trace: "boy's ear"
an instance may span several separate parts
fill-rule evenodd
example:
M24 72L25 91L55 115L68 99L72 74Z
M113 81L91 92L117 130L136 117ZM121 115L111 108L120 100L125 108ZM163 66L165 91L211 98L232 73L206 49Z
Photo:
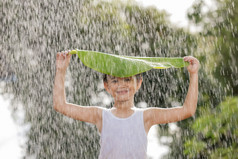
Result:
M137 82L137 92L140 88L143 80L141 78L140 81Z
M102 82L104 83L104 87L107 92L109 93L108 83L106 82Z

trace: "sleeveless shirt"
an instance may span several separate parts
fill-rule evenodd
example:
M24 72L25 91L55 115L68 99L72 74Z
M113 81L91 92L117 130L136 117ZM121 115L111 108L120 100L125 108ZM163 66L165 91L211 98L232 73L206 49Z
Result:
M137 108L132 115L126 118L121 118L117 117L112 114L110 109L104 109L102 113L102 126L100 142L101 147L99 157L99 159L146 159L147 153L147 137L144 126L143 114L143 110Z

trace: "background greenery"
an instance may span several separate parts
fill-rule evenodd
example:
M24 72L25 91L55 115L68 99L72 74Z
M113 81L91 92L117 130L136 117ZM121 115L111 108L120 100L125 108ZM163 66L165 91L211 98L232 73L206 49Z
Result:
M11 109L13 116L17 120L16 114L19 110L19 102L23 105L25 116L23 125L29 124L30 128L27 134L27 141L24 147L26 151L25 158L35 157L40 158L97 158L100 149L99 138L96 128L91 125L73 120L54 111L52 107L52 90L54 82L56 53L63 50L79 48L78 49L92 50L121 55L161 57L182 57L186 55L192 55L198 58L201 64L199 75L199 95L198 110L195 117L176 123L180 130L175 133L170 133L168 124L159 125L159 137L165 136L172 137L172 142L166 143L170 148L170 153L163 158L234 158L238 150L237 139L237 119L236 115L238 104L237 98L238 92L237 34L237 0L216 0L216 8L207 12L201 12L205 4L202 0L197 1L189 10L188 17L191 22L203 28L201 32L192 34L180 28L175 28L168 20L168 15L152 7L141 7L131 1L127 3L81 0L82 1L67 0L39 1L23 0L0 1L1 14L0 19L1 50L0 63L0 75L2 79L11 79L11 82L5 80L4 95L14 94ZM187 92L189 81L186 69L168 69L166 70L152 70L143 74L143 84L141 89L135 97L135 102L146 102L148 106L165 107L171 107L173 102L178 102L182 104ZM93 94L99 94L105 91L97 86L102 79L100 74L86 67L74 56L68 69L66 80L66 89L68 102L84 105L102 105L104 101L92 102Z
M202 26L203 29L199 36L203 41L200 46L202 48L199 54L206 55L206 61L204 64L207 68L205 69L207 73L212 75L212 77L220 84L217 86L225 88L223 92L226 97L221 103L212 106L207 103L209 100L199 107L199 115L194 123L189 126L194 135L186 138L184 143L185 149L184 154L192 158L237 158L238 150L237 121L237 113L238 103L237 99L238 91L238 85L237 81L238 71L238 64L237 59L238 52L237 29L238 19L236 18L238 14L238 0L216 0L215 3L216 8L212 10L208 10L207 12L202 12L202 9L206 6L203 0L198 0L191 8L188 14L189 19L198 26Z

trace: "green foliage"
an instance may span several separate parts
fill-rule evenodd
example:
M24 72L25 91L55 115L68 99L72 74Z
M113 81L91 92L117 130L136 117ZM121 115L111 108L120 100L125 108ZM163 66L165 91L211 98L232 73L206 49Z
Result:
M188 62L184 62L183 58L174 58L152 57L143 57L123 56L110 54L93 51L79 50L73 50L69 53L72 54L77 54L78 56L84 64L85 65L99 72L110 75L118 77L128 77L145 72L154 68L155 69L164 69L174 67L174 68L178 68L188 66Z
M206 6L203 0L198 0L193 6L190 10L188 14L189 19L198 26L202 26L203 30L202 30L201 34L206 42L207 43L212 43L213 49L208 52L208 54L213 55L212 62L214 65L210 67L215 78L219 79L223 87L227 87L227 93L229 94L238 95L238 85L237 81L238 77L238 61L236 57L238 56L238 36L237 32L238 20L236 17L238 16L237 10L238 10L238 0L214 0L215 8L213 5L213 9L209 10L206 12L202 12L202 8ZM209 59L208 63L211 62Z
M192 126L192 130L194 131L194 137L186 141L184 145L185 149L184 153L192 158L199 156L207 157L212 158L218 157L227 158L236 158L238 150L238 141L237 143L238 136L237 132L238 128L238 97L227 97L226 100L213 110L211 112L209 107L199 109L201 116L198 118L196 120Z
M202 152L206 147L206 144L204 142L200 141L199 141L195 138L194 138L190 140L185 143L184 146L185 147L184 154L189 156L189 158L193 158L194 156L194 154L198 154Z
M57 52L71 48L78 48L84 50L91 50L107 52L117 55L148 57L182 57L188 55L195 55L194 53L197 49L197 41L196 36L190 34L181 29L174 28L168 21L168 17L165 12L161 12L152 7L144 8L134 4L126 4L117 1L112 3L103 1L77 0L50 0L40 1L24 0L19 1L14 0L10 1L0 1L1 12L3 16L0 16L0 32L2 39L1 52L2 58L0 64L0 70L6 74L13 74L17 77L16 81L7 83L5 88L2 94L11 94L15 97L12 100L12 113L17 112L19 103L21 103L25 114L24 123L31 125L27 134L27 142L24 146L26 151L25 158L73 158L97 158L99 151L99 136L95 128L87 124L72 120L54 111L52 107L52 91L54 83L55 67L55 57ZM143 73L143 83L140 91L136 94L135 103L142 101L146 102L148 106L161 107L170 107L172 101L178 101L182 103L186 95L188 85L189 77L186 69L178 69L152 70ZM83 65L78 58L72 58L71 63L67 71L66 80L66 93L68 102L83 105L93 105L105 106L101 101L94 103L91 100L95 94L104 93L104 90L98 88L98 83L101 79L99 74ZM201 94L209 100L209 104L214 105L220 100L219 92L210 81L208 76L201 70L201 76L199 76L199 85ZM180 136L171 144L173 156L183 158L183 142L182 137L191 134L188 126L194 119L190 119L177 124L183 131ZM167 132L168 125L159 125L167 135L171 135ZM204 102L203 98L199 98L199 105Z
M201 13L202 7L204 4L203 0L198 0L196 1L195 1L193 5L189 10L187 15L188 19L196 24L200 23L203 19L202 12Z
M16 81L6 83L5 88L2 94L13 94L11 109L14 115L19 111L19 103L22 103L22 110L25 114L23 124L30 125L26 135L27 140L24 146L25 150L25 158L69 158L98 158L99 151L100 147L99 142L99 136L95 127L78 121L75 121L55 112L52 107L52 91L54 83L56 52L70 48L77 48L85 50L97 50L118 55L162 57L180 57L185 55L196 46L193 44L194 38L181 30L179 31L173 28L169 27L165 14L158 11L154 8L142 8L134 5L119 3L112 4L107 2L62 0L42 1L33 1L29 0L21 1L14 1L0 1L1 10L2 16L0 16L0 33L2 38L0 70L6 75L13 74L17 77ZM83 105L96 105L103 106L102 101L96 103L92 103L93 91L97 95L105 90L98 90L99 75L86 67L80 63L78 58L73 58L67 72L66 79L66 93L68 102ZM163 71L149 72L147 76L153 75L153 78L146 78L142 90L149 93L139 93L137 96L137 101L146 101L150 105L154 106L165 105L167 97L163 95L172 94L168 89L171 85L168 81L172 81L177 76L176 71L169 70L163 79L157 78L162 75ZM155 86L152 81L162 81ZM181 93L176 97L180 98L184 95ZM158 94L162 97L155 101L154 99L158 99ZM189 43L185 42L189 39ZM81 71L74 71L77 69Z
M204 65L206 74L210 76L214 84L217 83L217 88L219 88L219 92L223 92L223 97L228 95L233 96L233 95L237 96L233 98L226 98L225 101L219 104L214 104L210 103L210 97L208 98L207 94L203 94L204 109L200 107L197 113L198 117L192 127L193 132L190 131L191 135L186 137L184 144L186 155L192 158L237 158L238 145L237 138L237 109L238 82L237 84L238 74L238 62L236 57L238 56L238 48L237 33L238 19L236 18L238 15L238 0L215 0L213 6L206 12L201 12L206 5L203 0L200 0L195 2L191 9L189 11L188 16L191 22L203 28L204 29L200 32L198 45L201 49L199 50L199 55L204 57ZM197 151L192 147L197 144L190 144L191 148L187 146L195 140L199 143L202 142L207 145L202 150Z

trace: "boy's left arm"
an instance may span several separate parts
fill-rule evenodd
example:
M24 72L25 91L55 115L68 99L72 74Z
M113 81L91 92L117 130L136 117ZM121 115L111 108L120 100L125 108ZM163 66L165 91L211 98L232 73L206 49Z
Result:
M174 122L182 120L192 116L195 113L197 105L198 97L198 79L199 61L195 58L191 56L186 56L183 60L189 62L189 66L187 68L188 72L189 70L190 81L189 86L186 98L184 102L183 106L176 107L172 108L149 108L144 111L144 117L145 125L148 129L153 125L158 124L162 124Z
M184 61L188 61L189 63L189 67L188 65L187 69L189 73L190 81L188 91L184 102L183 107L185 113L187 112L192 115L195 114L196 109L197 105L198 97L198 79L199 61L195 58L190 56L186 56L185 58L184 56Z

